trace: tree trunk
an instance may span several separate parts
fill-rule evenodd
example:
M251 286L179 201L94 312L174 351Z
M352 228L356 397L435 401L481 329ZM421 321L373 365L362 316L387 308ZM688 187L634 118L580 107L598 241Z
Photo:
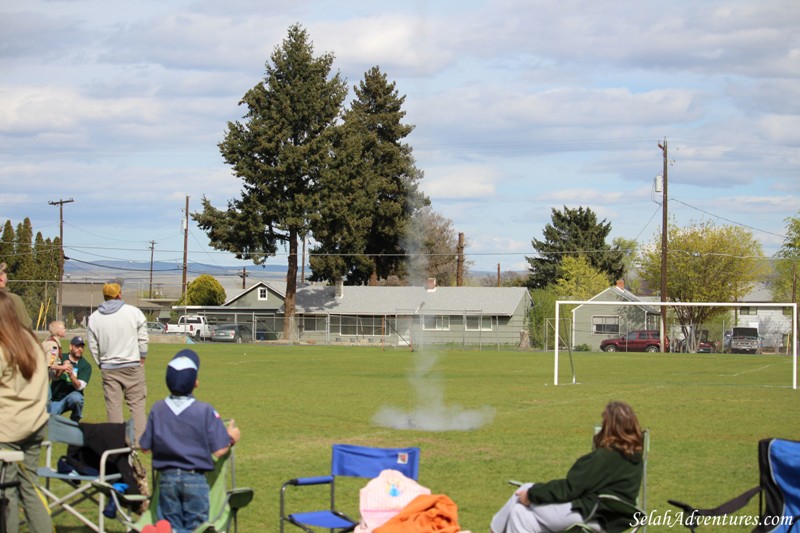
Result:
M369 286L377 286L378 284L378 279L376 261L378 261L374 258L373 257L372 266L372 270L368 283Z
M297 234L296 230L290 230L289 235L289 249L288 264L286 282L286 293L284 303L284 319L283 338L294 342L294 331L297 329L293 327L295 315L297 282L298 258L297 254L298 250Z

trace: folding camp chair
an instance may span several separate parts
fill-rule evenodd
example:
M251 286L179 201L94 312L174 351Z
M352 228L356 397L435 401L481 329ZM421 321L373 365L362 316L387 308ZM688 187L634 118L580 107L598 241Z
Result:
M598 494L598 500L583 521L570 526L565 531L571 533L593 533L596 531L589 524L600 514L607 514L620 515L630 518L631 532L636 533L641 528L646 531L646 521L635 519L646 516L647 468L647 462L650 444L649 429L643 429L643 449L642 453L643 469L642 481L639 494L635 503L626 501L612 494ZM509 483L515 486L520 486L524 483L510 479ZM595 426L595 434L599 431L601 426Z
M107 430L121 446L102 450L90 450L98 456L97 473L60 472L53 451L54 444L62 444L82 448L87 444L80 424L58 415L50 415L48 423L48 440L42 444L46 451L45 465L37 470L37 476L45 482L39 482L38 487L46 497L52 516L65 512L69 512L94 532L104 532L104 517L105 496L92 485L95 480L107 483L122 481L121 461L127 462L132 448L127 445L131 440L133 424L81 424L85 427L91 426L95 428ZM90 518L88 512L79 510L77 506L85 500L97 505L97 521ZM64 482L68 488L65 494L59 496L60 491L51 485L54 480Z
M773 438L759 440L758 455L760 478L759 485L714 508L708 509L699 509L677 500L668 500L669 503L683 510L682 524L694 533L698 526L714 522L714 517L732 514L741 509L757 494L759 495L759 523L751 532L756 533L777 533L800 532L800 455L800 442Z
M209 486L209 519L195 529L193 533L204 533L238 531L237 513L252 501L254 494L253 489L235 487L235 467L233 447L228 454L215 460L215 469L206 475ZM117 508L117 518L131 531L140 532L145 526L157 523L158 481L156 472L153 477L153 493L147 510L137 519L126 509L137 508L146 497L136 495L130 495L116 491L111 483L98 481L94 482L95 487L113 500Z
M331 471L329 475L291 479L282 484L280 498L280 532L284 533L284 525L288 523L298 527L308 533L313 533L312 527L343 531L352 531L358 525L358 521L337 510L336 501L336 477L376 478L384 469L397 470L410 479L418 480L419 471L420 449L415 447L405 448L376 448L343 444L333 444L332 449ZM330 504L329 509L286 514L286 496L288 487L305 487L314 485L328 485L330 489Z

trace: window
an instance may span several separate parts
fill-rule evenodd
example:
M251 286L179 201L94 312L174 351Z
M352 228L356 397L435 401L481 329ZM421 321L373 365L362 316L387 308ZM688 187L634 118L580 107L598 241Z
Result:
M470 331L492 331L492 316L472 315L468 315L466 318L465 330Z
M449 316L435 315L425 315L423 318L423 330L438 331L449 331L450 325Z
M757 313L757 307L741 307L740 310L740 315L756 315Z
M262 301L264 300L268 300L269 296L267 287L260 287L258 290L258 300Z
M619 316L594 316L592 319L592 330L593 334L607 335L608 334L619 334L620 330L619 323Z
M351 336L379 336L382 332L382 317L378 316L359 316L331 315L330 320L330 329L331 333ZM317 320L324 322L324 317L319 316ZM324 325L322 325L322 329L317 331L324 331Z
M325 316L312 316L303 316L302 321L303 326L303 330L307 332L322 332L326 331L326 321Z

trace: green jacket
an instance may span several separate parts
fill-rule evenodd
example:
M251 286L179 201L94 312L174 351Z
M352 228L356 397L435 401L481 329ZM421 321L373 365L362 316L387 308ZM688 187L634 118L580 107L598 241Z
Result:
M643 475L643 463L641 454L636 454L630 460L618 451L601 447L578 459L568 472L566 478L554 480L544 483L536 483L527 491L532 504L546 504L571 502L573 510L580 512L585 518L595 506L598 494L611 494L635 504L638 495ZM604 515L601 508L597 517L606 532L615 533L629 528L632 520L628 517Z

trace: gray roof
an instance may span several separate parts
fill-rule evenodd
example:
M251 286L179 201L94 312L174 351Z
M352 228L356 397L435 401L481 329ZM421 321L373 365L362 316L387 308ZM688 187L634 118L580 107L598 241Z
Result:
M607 301L600 298L606 295L611 295L630 302L641 303L640 308L651 314L660 314L660 308L656 306L646 305L647 300L653 301L655 300L642 297L638 297L626 289L622 289L616 286L611 286L591 298L590 301ZM613 304L613 300L608 300L609 304ZM576 308L577 309L583 307L583 303Z
M342 298L335 298L335 286L307 286L299 288L296 295L296 309L298 313L309 314L386 315L400 314L429 313L454 314L477 313L498 316L512 316L522 301L531 299L527 289L518 287L438 287L434 290L430 291L423 287L349 286L344 286Z
M266 287L273 292L277 294L282 298L285 298L286 290L286 281L259 281L245 289L237 289L229 291L226 291L227 300L222 305L227 306L231 304L241 297L251 292L259 287Z

